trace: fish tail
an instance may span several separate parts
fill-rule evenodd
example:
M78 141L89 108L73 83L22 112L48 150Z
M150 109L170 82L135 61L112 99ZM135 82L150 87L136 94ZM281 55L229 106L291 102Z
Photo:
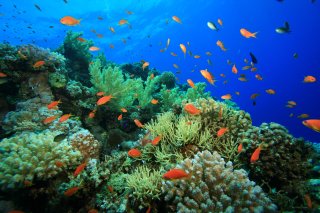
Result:
M258 32L256 32L252 34L252 37L256 38L256 36Z

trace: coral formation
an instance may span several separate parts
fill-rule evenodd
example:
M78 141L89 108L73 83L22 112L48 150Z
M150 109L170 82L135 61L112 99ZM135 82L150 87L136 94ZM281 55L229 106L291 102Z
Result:
M258 185L248 179L247 174L244 170L234 170L231 162L226 163L216 151L212 154L208 151L206 151L197 153L193 159L186 159L175 168L181 168L191 176L185 179L173 181L168 180L163 182L162 189L166 201L175 205L174 212L260 212L276 212L277 208L266 195Z

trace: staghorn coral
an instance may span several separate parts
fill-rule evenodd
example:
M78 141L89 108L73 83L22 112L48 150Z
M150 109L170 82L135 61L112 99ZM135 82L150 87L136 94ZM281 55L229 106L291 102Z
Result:
M231 162L226 163L216 151L212 154L208 151L207 151L197 153L193 159L187 159L177 166L190 174L190 177L185 179L174 181L163 181L162 187L162 191L165 195L165 200L170 204L174 204L174 212L259 212L276 212L277 208L263 192L262 189L253 182L248 179L247 174L244 170L234 170Z
M3 139L0 144L0 148L5 151L0 156L1 160L0 169L0 184L2 189L14 188L23 186L23 182L27 180L32 182L34 179L43 180L53 177L63 170L63 168L57 167L55 164L56 161L61 161L65 166L78 164L81 157L81 153L75 150L69 145L67 141L62 141L58 143L54 141L55 133L48 130L40 133L25 132L25 133L18 134L10 138Z

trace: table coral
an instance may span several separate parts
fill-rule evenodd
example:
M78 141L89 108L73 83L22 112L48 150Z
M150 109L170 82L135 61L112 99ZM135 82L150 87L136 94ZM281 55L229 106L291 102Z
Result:
M244 170L234 170L231 162L226 163L216 151L212 154L208 151L200 152L192 159L186 159L175 168L180 168L187 172L191 177L174 181L163 181L162 192L166 194L165 199L172 208L172 203L174 206L174 211L181 212L276 212L277 208L270 200L262 190L262 189L253 182L248 179L247 174Z

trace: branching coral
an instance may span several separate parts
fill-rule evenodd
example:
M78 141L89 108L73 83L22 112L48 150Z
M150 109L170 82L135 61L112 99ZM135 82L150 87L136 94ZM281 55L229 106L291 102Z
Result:
M174 204L177 212L276 212L277 208L263 192L262 189L253 182L248 179L247 174L244 170L234 170L231 162L226 163L216 151L212 154L208 151L200 152L191 160L187 159L176 167L184 170L191 176L185 179L174 181L164 181L162 187L162 191L166 194L165 199L170 204Z
M57 160L66 166L80 163L81 155L80 151L75 151L66 141L58 143L54 141L54 134L49 131L39 133L26 133L18 134L10 138L1 140L0 147L5 152L0 155L1 160L0 169L0 184L3 189L23 186L24 180L32 181L36 178L37 179L44 180L54 176L64 169L56 165Z

